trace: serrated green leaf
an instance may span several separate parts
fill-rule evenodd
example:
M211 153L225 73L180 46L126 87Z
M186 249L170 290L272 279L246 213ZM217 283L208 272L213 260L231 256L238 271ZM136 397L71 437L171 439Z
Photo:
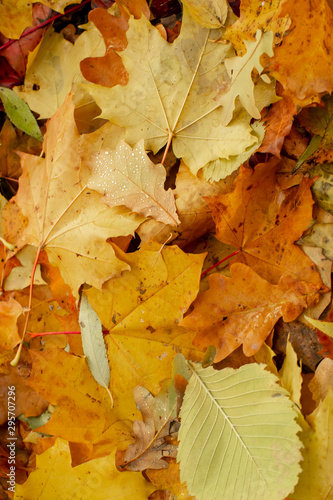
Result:
M29 108L27 104L12 90L4 87L0 87L0 98L3 104L6 113L8 117L15 126L24 132L42 142L43 138L36 120Z
M98 316L90 304L85 294L83 294L81 301L79 317L79 322L81 329L82 344L87 363L90 370L97 383L104 387L108 392L112 403L113 401L112 396L109 390L110 378L110 369L108 361L107 352L103 336L102 325Z
M199 500L282 500L293 490L301 470L299 463L301 442L297 436L300 428L295 421L296 413L286 391L277 384L278 377L265 370L265 365L247 364L236 370L229 367L218 372L211 367L203 369L200 365L193 365L193 374L187 387L180 414L181 424L179 435L180 444L177 459L180 463L181 481L186 481L189 493Z

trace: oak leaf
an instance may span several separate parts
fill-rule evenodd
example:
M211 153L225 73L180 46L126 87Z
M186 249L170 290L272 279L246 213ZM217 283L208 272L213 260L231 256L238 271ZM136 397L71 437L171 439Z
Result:
M133 389L134 400L143 417L143 421L139 420L134 421L133 426L133 431L135 435L135 442L129 445L125 453L121 455L123 463L117 463L118 467L125 468L125 470L140 471L144 470L148 468L155 469L159 469L168 468L168 464L162 457L176 457L177 451L177 445L165 442L165 438L174 434L177 435L179 424L176 413L176 399L169 399L168 391L154 398L150 392L143 387L138 386Z
M174 198L171 189L164 191L164 184L166 177L165 168L160 164L153 164L146 154L142 140L132 148L122 140L115 150L103 149L98 153L93 155L87 163L93 171L87 186L103 194L102 201L111 207L123 205L146 217L151 217L165 224L177 225L179 221L176 211Z
M218 363L241 345L246 356L251 356L257 352L270 333L277 320L282 316L286 323L297 318L304 309L316 303L319 299L318 286L300 281L289 275L282 276L278 285L272 285L262 278L246 265L239 263L235 263L230 268L231 278L218 274L214 274L209 277L209 289L198 296L193 304L194 310L182 321L181 325L194 330L197 334L193 342L195 346L205 347L216 345L217 352L214 361Z
M92 56L84 58L80 63L81 72L85 79L93 83L109 87L119 84L124 85L128 84L128 74L123 64L121 57L114 51L121 51L125 49L127 44L126 32L128 28L128 22L126 18L113 16L104 9L97 8L89 12L88 19L95 24L96 28L99 30L103 37L106 48L106 53L101 57Z
M235 54L229 44L216 43L221 30L210 30L201 26L194 21L185 5L181 33L174 43L170 44L164 40L156 29L143 17L138 20L130 19L127 34L128 46L120 55L129 74L129 83L125 86L118 85L112 88L106 88L96 85L84 86L91 94L102 111L101 116L126 129L126 140L131 146L144 138L146 147L155 153L165 145L172 142L175 155L182 158L194 174L207 163L220 157L228 159L230 155L237 156L259 141L250 125L251 118L248 113L253 113L256 118L260 116L253 90L251 72L255 66L261 73L262 67L259 62L260 55L267 51L271 52L271 34L258 35L257 42L249 42L249 53L242 59L231 57ZM246 111L238 105L233 119L230 123L235 105L234 101L238 95ZM248 84L250 91L244 91Z
M295 104L303 107L313 102L320 102L321 93L333 92L333 78L331 68L333 45L332 38L328 35L331 31L333 26L333 12L326 0L288 0L283 4L280 16L289 15L292 20L289 33L283 40L282 44L276 48L271 64L271 74L284 86L284 93L292 98ZM301 50L299 44L302 40ZM306 59L303 54L307 54Z
M128 268L127 264L121 262L115 256L113 249L106 241L108 237L134 233L133 232L142 219L126 210L118 207L112 209L100 204L101 195L91 190L81 181L80 170L81 159L77 149L79 138L73 116L74 108L70 94L63 105L49 122L44 141L45 158L37 157L25 154L21 154L23 174L20 178L19 189L15 199L23 214L29 219L29 224L21 238L23 242L46 250L50 263L58 267L65 282L71 286L73 293L77 298L80 285L85 282L101 288L104 281Z
M257 165L254 171L242 167L240 173L235 182L234 192L206 199L211 208L216 225L216 238L241 250L237 261L246 263L265 279L273 283L277 283L282 275L286 273L305 281L310 281L320 286L321 279L312 262L294 242L299 239L312 222L312 211L311 180L304 178L300 185L284 190L280 188L276 181L276 172L280 165L274 158L270 163Z

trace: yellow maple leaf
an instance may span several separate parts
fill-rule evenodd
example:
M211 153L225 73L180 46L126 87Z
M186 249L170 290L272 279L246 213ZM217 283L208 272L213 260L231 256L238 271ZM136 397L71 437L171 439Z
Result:
M88 500L92 498L96 500L102 500L106 499L113 500L119 499L126 500L147 500L148 496L154 491L155 487L146 481L141 473L125 472L119 472L114 465L114 453L101 458L94 459L87 463L79 465L73 469L71 465L71 456L68 442L58 438L53 446L37 457L37 469L31 473L28 479L24 484L15 486L15 500L36 500L41 499L56 500L60 499L65 500Z
M78 290L81 284L85 282L100 288L104 281L128 268L127 264L117 259L112 248L105 240L109 237L131 234L143 219L124 208L110 208L100 203L101 195L88 188L81 179L80 166L81 162L78 150L79 135L73 117L74 106L70 94L62 106L49 122L44 142L45 158L22 154L22 165L23 173L20 179L20 186L15 199L23 214L29 219L29 223L22 237L24 243L33 245L39 249L45 248L51 263L59 268L64 281L71 286L74 295L78 298Z
M172 142L175 155L183 159L194 174L211 161L241 154L259 141L250 124L252 116L259 118L260 100L254 91L255 85L250 74L255 67L259 73L263 71L258 59L265 52L272 53L272 33L259 34L256 41L248 42L248 53L242 58L235 58L233 48L228 44L217 43L222 31L218 29L211 30L199 25L191 16L185 5L180 36L171 45L163 39L156 28L144 17L138 20L130 19L127 34L128 46L120 55L129 74L129 83L125 86L119 85L109 88L98 85L84 85L102 110L101 116L126 129L125 139L131 146L144 138L146 148L156 152ZM274 92L265 78L266 93L273 99ZM236 97L241 101L234 114Z

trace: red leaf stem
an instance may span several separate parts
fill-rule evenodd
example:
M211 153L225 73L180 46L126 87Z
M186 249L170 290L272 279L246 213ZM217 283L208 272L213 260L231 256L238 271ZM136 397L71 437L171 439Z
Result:
M239 253L241 251L239 250L236 251L224 258L223 259L212 266L210 267L201 274L201 278L205 275L211 270L219 265L225 261L233 257Z

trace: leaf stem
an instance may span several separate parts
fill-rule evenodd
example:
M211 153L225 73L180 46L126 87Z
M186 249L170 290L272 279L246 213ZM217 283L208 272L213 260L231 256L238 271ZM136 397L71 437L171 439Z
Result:
M33 289L34 279L38 262L39 256L42 249L42 248L41 244L37 249L37 250L32 270L31 275L29 292L28 309L27 307L26 319L25 323L22 337L21 342L14 358L11 362L10 361L11 366L16 366L18 364L20 357L22 349L22 347L25 335L27 331L28 321L29 323L30 314L32 303Z
M233 257L239 253L241 251L239 250L238 250L234 252L221 260L212 266L210 267L202 273L200 277L202 278L204 276L211 270L219 265L225 261Z
M51 332L33 333L29 333L29 335L33 338L39 337L39 336L58 335L64 335L75 334L80 335L81 333L81 331L63 331L59 332ZM103 334L107 334L110 332L107 330L103 330Z

